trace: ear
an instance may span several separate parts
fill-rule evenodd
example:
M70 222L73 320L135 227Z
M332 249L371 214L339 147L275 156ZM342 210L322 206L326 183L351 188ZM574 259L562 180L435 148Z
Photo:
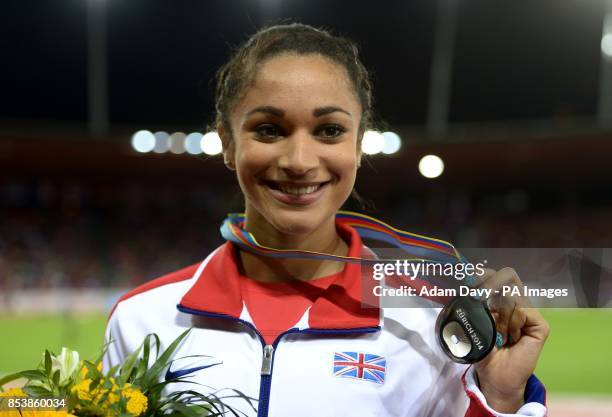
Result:
M235 165L234 161L235 155L235 148L234 143L228 131L220 124L217 130L222 143L222 152L224 160L224 163L229 170L235 171Z

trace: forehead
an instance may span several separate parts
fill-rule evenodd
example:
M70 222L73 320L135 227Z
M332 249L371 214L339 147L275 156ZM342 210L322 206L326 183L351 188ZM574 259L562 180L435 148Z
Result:
M359 102L351 83L347 72L343 66L323 56L314 54L305 55L284 54L265 60L257 69L250 84L246 87L243 97L238 106L243 108L263 104L288 108L297 106L304 107L315 107L333 105L349 107L354 111L360 108Z

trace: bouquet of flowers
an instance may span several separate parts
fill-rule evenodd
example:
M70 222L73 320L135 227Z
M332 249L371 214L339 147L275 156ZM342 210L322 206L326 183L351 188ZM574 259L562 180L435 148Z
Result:
M17 417L21 416L42 417L100 417L217 416L230 414L237 416L237 412L222 401L229 396L220 397L215 394L204 395L194 390L178 391L165 395L163 390L167 385L179 382L196 383L184 380L189 376L185 375L168 380L162 381L161 374L174 361L173 356L176 349L191 329L183 333L161 353L159 339L156 334L151 334L146 337L140 347L121 364L114 367L104 375L101 360L108 346L107 344L96 361L81 360L78 352L63 348L60 354L56 355L46 350L37 369L23 371L12 374L0 379L0 400L4 397L65 400L60 404L52 403L61 411L32 411L35 403L17 402L22 406L8 411L0 411L0 417ZM1 388L6 384L17 379L24 379L28 382L21 388L13 388L5 391ZM253 399L234 389L231 397L242 397L254 411ZM53 404L46 401L44 410L50 409L46 405ZM203 355L193 355L192 359Z

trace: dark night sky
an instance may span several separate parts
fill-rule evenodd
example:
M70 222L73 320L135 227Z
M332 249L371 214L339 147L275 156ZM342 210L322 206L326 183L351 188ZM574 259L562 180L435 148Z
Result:
M603 0L563 0L509 1L459 0L450 119L454 122L509 120L554 117L560 115L593 116L596 110L599 67L599 46L604 8ZM211 119L212 99L212 77L216 69L228 57L229 47L243 40L261 24L260 6L268 0L133 0L129 1L107 0L109 101L111 122L115 124L183 125L187 127L201 127ZM0 119L44 119L84 121L87 115L87 39L86 0L22 1L3 1L0 43L2 49ZM361 45L364 61L374 74L378 114L391 125L422 124L426 116L430 61L435 27L436 4L433 0L350 1L307 0L276 0L280 2L279 16L314 25L327 27L356 40Z

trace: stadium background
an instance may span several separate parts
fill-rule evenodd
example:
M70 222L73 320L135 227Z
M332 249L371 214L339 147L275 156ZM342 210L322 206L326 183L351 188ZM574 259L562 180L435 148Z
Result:
M472 0L405 1L241 0L180 1L59 0L48 2L12 1L3 2L0 120L0 374L34 365L44 347L70 346L91 357L100 346L106 313L120 291L198 260L222 242L217 228L227 212L242 209L238 184L217 155L179 153L181 147L144 153L135 151L130 140L136 131L166 132L205 133L213 117L213 75L234 46L267 22L296 21L330 28L357 41L374 80L379 129L398 133L402 146L396 153L371 155L359 172L357 191L368 200L367 212L400 228L452 241L459 247L609 247L612 239L612 64L607 60L612 51L612 8L607 0L550 0L519 2ZM553 329L537 371L547 386L557 413L583 407L607 407L612 396L612 362L609 358L611 309L546 310ZM419 159L433 153L444 161L445 171L431 180L419 174Z

